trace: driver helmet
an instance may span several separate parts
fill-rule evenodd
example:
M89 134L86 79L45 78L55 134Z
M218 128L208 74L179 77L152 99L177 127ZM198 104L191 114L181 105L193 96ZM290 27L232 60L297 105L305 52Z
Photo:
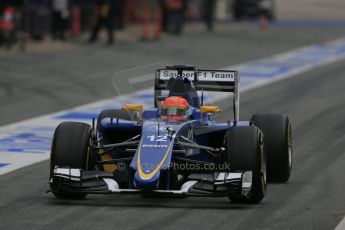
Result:
M162 104L162 118L165 119L182 120L186 120L188 115L189 105L188 103L183 97L179 96L173 96L166 98Z

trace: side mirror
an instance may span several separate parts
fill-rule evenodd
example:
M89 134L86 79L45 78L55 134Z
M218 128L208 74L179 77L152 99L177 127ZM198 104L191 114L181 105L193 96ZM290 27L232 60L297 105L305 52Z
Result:
M139 119L142 120L143 105L139 104L126 104L122 106L122 110L131 111L138 112L140 117Z
M203 113L217 113L221 112L221 109L217 106L201 106L200 108L200 112Z
M126 104L124 105L123 105L122 109L124 110L131 111L142 112L143 110L143 105L139 104Z

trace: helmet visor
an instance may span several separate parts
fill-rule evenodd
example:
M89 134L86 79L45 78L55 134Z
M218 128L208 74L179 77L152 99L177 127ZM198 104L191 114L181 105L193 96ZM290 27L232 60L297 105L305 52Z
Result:
M166 107L162 109L162 116L186 116L187 112L187 109L186 108L176 107Z

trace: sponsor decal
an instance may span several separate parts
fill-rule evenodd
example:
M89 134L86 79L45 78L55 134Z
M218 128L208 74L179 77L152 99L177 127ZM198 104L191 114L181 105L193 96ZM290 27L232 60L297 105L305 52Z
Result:
M162 80L169 80L171 78L177 78L178 76L178 71L176 70L161 70L160 73L160 77L158 77ZM195 72L193 71L184 71L183 70L181 78L186 78L191 81L194 81L195 79Z
M198 73L198 80L201 81L218 81L227 82L231 82L235 81L235 72L229 72L207 71L201 71L199 72Z
M143 144L142 147L147 148L168 148L168 145L164 145L152 144Z

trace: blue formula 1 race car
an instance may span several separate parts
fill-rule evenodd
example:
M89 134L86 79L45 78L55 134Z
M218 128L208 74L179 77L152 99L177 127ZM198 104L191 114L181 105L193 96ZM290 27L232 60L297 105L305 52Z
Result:
M258 203L264 198L267 182L283 183L289 180L292 163L292 148L291 125L289 118L285 115L273 114L255 114L250 121L239 121L239 75L237 71L214 70L199 70L191 66L170 66L163 69L156 70L154 94L155 108L145 109L139 104L125 104L122 108L105 110L100 113L97 120L93 119L93 126L78 122L63 122L56 128L52 143L50 162L50 178L49 182L52 193L57 197L63 199L82 199L88 194L102 194L123 193L180 196L207 196L214 197L225 196L235 203ZM225 123L216 123L212 115L221 111L218 106L203 105L203 94L199 96L198 91L233 92L233 119Z

